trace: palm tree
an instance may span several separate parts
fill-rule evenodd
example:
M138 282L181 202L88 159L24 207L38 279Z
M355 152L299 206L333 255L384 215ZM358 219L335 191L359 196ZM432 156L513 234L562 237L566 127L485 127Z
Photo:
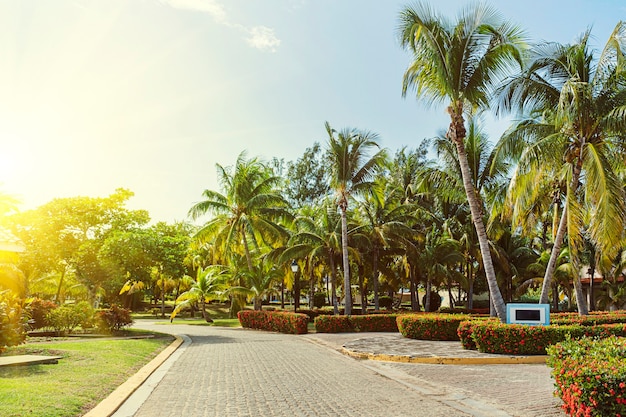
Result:
M571 45L552 43L541 44L534 49L532 58L526 69L510 80L501 90L499 106L501 110L517 109L531 115L519 124L507 137L511 149L526 145L519 162L515 179L517 191L528 194L537 180L536 173L544 166L559 167L559 178L565 183L560 220L543 283L540 302L546 304L557 258L566 235L573 263L576 263L583 243L582 236L585 206L592 211L588 228L592 241L609 257L616 255L625 221L624 194L611 162L615 152L626 142L626 101L624 55L626 51L626 23L620 22L615 28L597 61L589 49L590 31L586 31L577 42ZM578 273L574 281L579 312L586 315L588 311L583 295Z
M369 152L374 148L378 148L378 135L370 132L353 129L344 129L338 132L330 127L327 121L325 125L329 137L328 146L328 152L331 168L331 186L335 191L341 216L342 232L342 247L345 305L345 314L350 316L352 307L348 250L348 236L347 219L348 201L352 195L361 193L369 188L376 169L386 158L386 153L383 148L370 157Z
M312 272L310 268L316 264L322 264L330 275L332 288L332 301L335 315L339 312L337 301L336 288L337 281L336 277L338 260L341 252L341 219L333 208L333 203L325 199L318 207L312 209L313 213L304 212L295 218L295 222L297 230L292 237L279 259L279 263L286 263L294 259L307 259L309 273Z
M523 37L521 30L502 19L494 9L482 3L470 6L462 11L456 24L438 15L425 3L417 3L404 9L400 15L399 33L402 46L413 53L413 61L405 72L403 80L403 96L411 86L415 88L416 96L430 102L448 102L447 110L451 119L447 137L456 147L464 186L478 238L492 302L501 321L506 319L505 304L498 288L483 219L482 209L471 182L471 176L464 141L466 134L464 115L473 110L486 108L489 104L489 92L505 70L522 61Z
M371 191L359 204L359 210L365 230L368 235L368 245L372 263L372 278L375 310L379 311L379 272L378 263L382 251L393 247L397 250L408 245L412 245L410 240L414 233L408 224L411 220L412 207L408 205L402 205L399 191L381 177L376 180Z
M247 160L245 150L238 157L234 168L229 169L217 164L219 180L224 193L208 190L203 191L204 200L197 203L190 209L189 214L194 220L205 214L210 213L216 215L195 234L195 238L202 242L212 241L221 248L225 256L242 247L249 271L253 269L251 246L258 249L260 241L272 243L289 235L278 222L281 217L288 216L286 200L275 189L281 178L271 174L271 170L255 158Z
M179 295L176 301L176 306L169 317L171 321L185 307L193 308L199 301L202 315L206 322L212 322L212 320L207 314L205 308L207 302L224 298L227 274L223 266L217 265L214 265L204 268L198 266L196 278L193 282L189 290Z
M275 291L274 284L282 278L284 273L284 269L282 270L278 267L266 257L261 263L255 266L250 270L243 270L237 273L243 276L244 286L236 286L229 288L228 292L237 295L244 295L249 298L253 299L254 310L261 310L263 298L271 294Z

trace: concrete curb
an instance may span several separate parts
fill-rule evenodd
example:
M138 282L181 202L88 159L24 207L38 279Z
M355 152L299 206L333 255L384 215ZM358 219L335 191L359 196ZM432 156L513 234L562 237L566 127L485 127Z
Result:
M111 417L115 412L150 376L156 369L160 366L180 347L184 340L178 336L174 336L175 340L158 355L121 385L95 407L82 417Z
M358 359L364 359L389 362L410 363L435 364L450 365L472 365L487 364L491 365L500 364L545 364L547 355L527 356L510 356L488 357L418 357L403 355L377 354L364 352L353 351L344 347L339 351L348 356Z

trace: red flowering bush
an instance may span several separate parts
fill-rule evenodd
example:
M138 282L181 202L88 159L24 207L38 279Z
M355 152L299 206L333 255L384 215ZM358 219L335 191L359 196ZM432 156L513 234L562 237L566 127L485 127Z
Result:
M236 314L243 328L249 328L291 334L304 334L308 331L307 327L309 318L306 314L283 312L248 310L241 310Z
M397 320L398 314L367 314L369 315L355 316L351 316L350 319L355 330L359 332L398 332Z
M602 312L594 312L590 315L582 316L577 313L561 313L551 314L551 324L564 325L573 324L577 324L585 326L593 326L605 324L626 323L626 312L622 311L608 312Z
M401 334L405 337L422 340L459 340L458 330L460 323L468 319L469 315L451 314L427 314L410 314L398 316L397 321L398 328Z
M626 338L609 337L601 340L595 340L588 338L577 340L568 340L547 348L548 356L547 364L553 369L552 374L556 383L556 393L563 402L562 408L568 416L589 416L593 417L614 416L626 416Z
M478 348L472 337L474 324L478 323L482 323L486 321L491 321L496 322L498 319L494 317L474 317L469 320L464 321L460 323L457 332L459 338L461 342L464 349L471 350L477 350Z
M112 305L109 309L101 310L96 313L97 327L101 330L108 333L112 333L116 331L119 331L125 327L130 325L134 322L131 317L131 312L129 309L125 309L117 305Z
M519 355L544 355L547 347L570 338L575 339L586 337L606 338L613 335L626 336L626 324L614 324L593 326L571 325L529 326L517 324L506 324L490 321L474 321L467 331L471 332L473 340L480 352Z
M331 333L354 332L353 324L349 316L339 316L321 315L316 317L314 322L315 326L316 332L323 333Z
M340 316L319 316L315 318L315 323L316 331L322 333L358 332L397 332L398 328L396 322L397 314L370 314L366 315Z
M40 298L34 298L28 305L26 309L30 319L28 323L32 329L39 329L49 327L50 323L47 316L53 310L57 308L57 304L53 302L48 300L44 300Z

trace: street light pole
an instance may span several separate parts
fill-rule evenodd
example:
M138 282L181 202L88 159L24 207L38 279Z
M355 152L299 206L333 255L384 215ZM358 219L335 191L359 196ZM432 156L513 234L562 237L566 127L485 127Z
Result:
M293 295L294 299L294 312L297 312L298 308L299 308L300 296L299 280L297 274L299 268L297 262L293 260L291 265L291 269L294 275Z

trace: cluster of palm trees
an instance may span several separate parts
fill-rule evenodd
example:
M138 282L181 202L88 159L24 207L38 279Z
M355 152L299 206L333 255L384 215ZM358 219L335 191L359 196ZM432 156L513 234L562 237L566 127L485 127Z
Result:
M364 305L371 290L374 310L379 308L379 294L408 287L413 309L421 308L416 289L425 287L424 308L429 309L431 288L448 289L450 300L464 299L471 308L473 293L488 290L494 313L503 321L506 315L505 304L530 286L541 286L540 302L558 302L561 290L576 301L580 314L588 313L579 274L583 264L591 265L616 286L622 270L620 260L624 253L626 109L626 23L618 23L601 53L591 50L589 30L571 45L546 42L528 47L524 33L484 3L465 7L454 22L438 14L425 2L403 8L399 18L399 40L413 58L403 77L403 95L413 90L419 101L446 105L451 122L446 132L415 150L400 149L393 156L378 147L377 134L359 129L336 130L326 123L327 147L322 157L329 192L311 197L312 204L295 206L284 191L287 180L274 166L242 153L232 167L217 166L222 192L205 190L202 201L191 207L190 214L195 220L209 213L213 217L197 231L195 242L207 252L206 264L223 264L236 271L231 286L247 290L232 293L253 295L256 305L276 288L277 281L300 289L290 266L296 260L299 273L309 281L311 295L326 276L335 313L339 313L337 290L342 287L346 314L352 314L352 284L359 284ZM481 113L492 108L499 114L515 112L515 124L492 146L481 127ZM438 157L433 162L426 146ZM233 304L244 302L233 295ZM343 284L338 279L339 271L343 272Z

